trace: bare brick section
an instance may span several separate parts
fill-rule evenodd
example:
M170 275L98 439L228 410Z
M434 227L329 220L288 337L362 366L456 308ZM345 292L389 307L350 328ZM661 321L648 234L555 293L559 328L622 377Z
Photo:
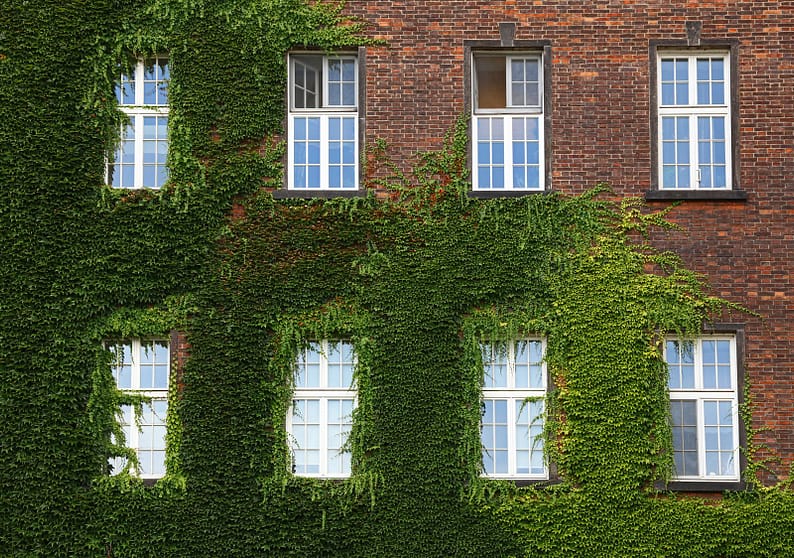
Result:
M746 324L745 366L754 400L753 428L761 430L756 439L770 447L765 455L781 457L764 480L769 484L786 475L794 457L794 290L794 195L788 185L794 173L794 35L791 3L747 2L704 2L672 3L653 0L639 5L625 2L579 3L556 1L437 1L349 0L347 12L367 22L369 36L386 41L388 46L368 47L366 70L366 141L386 140L390 157L407 171L417 151L440 148L444 135L469 104L464 95L464 40L501 40L500 24L515 23L514 41L550 41L552 54L551 87L551 188L576 195L602 181L608 182L617 196L643 196L651 187L651 86L649 47L652 41L679 41L682 46L737 41L738 129L733 142L738 143L739 185L747 200L688 200L670 214L686 231L658 237L657 245L680 253L689 266L707 275L718 295L746 306L762 318L737 313L725 319ZM653 202L653 207L662 208L669 202Z

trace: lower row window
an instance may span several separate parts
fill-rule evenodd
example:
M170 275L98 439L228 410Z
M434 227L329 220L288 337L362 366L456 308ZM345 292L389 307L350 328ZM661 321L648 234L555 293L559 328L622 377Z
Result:
M548 474L544 452L543 436L546 387L546 373L543 359L544 349L542 341L526 339L511 342L481 343L484 374L482 393L483 401L483 413L481 421L482 464L484 476L535 479L547 478Z
M135 450L139 464L138 474L142 478L159 478L165 474L166 417L168 405L168 390L170 374L170 354L168 342L160 340L143 341L138 339L111 345L110 349L114 356L112 370L116 385L121 391L146 397L148 402L143 403L138 413L132 405L122 405L120 426L121 426L126 446ZM111 460L112 472L117 474L128 466L127 459L118 457Z
M675 479L680 480L716 480L739 481L739 430L736 345L735 337L706 337L693 340L683 340L671 339L666 341L665 356L669 373L670 408L675 468Z
M343 340L325 340L312 342L299 353L295 372L293 401L288 414L287 429L290 439L293 458L293 473L304 476L327 477L345 477L351 474L351 460L346 445L352 426L352 415L356 402L356 391L353 372L355 364L355 357L352 342Z
M735 336L710 336L691 340L668 339L665 344L665 358L669 372L670 410L676 480L739 480L739 439L737 351ZM539 339L481 343L483 370L481 434L483 475L495 478L548 479L543 437L547 374L544 361L544 341ZM288 414L287 427L293 459L293 472L298 475L334 478L350 476L351 460L347 444L357 397L354 373L356 358L352 342L344 340L312 341L300 351L295 368L293 401ZM120 424L126 445L137 453L140 478L159 478L165 474L166 419L170 373L170 354L168 341L134 339L109 346L114 356L112 371L118 389L148 398L138 411L131 405L122 406ZM110 463L115 474L128 466L125 458L113 458Z

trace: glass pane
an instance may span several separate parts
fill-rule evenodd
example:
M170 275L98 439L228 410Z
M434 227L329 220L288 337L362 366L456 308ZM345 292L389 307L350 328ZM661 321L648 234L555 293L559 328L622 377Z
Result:
M329 142L328 148L329 164L341 164L341 147L339 142Z
M342 182L342 188L355 188L356 182L355 167L344 167L342 173L343 173Z
M347 117L342 119L342 138L346 140L355 140L355 119L352 117Z
M308 169L307 186L313 188L317 188L321 186L320 173L320 168L317 166L313 166Z
M674 78L674 59L663 59L661 62L661 79L664 81L672 81Z
M330 106L341 106L341 91L339 86L335 85L329 84L328 91L328 101Z
M328 121L329 132L328 132L330 140L337 140L341 139L341 118L329 118Z
M344 84L342 91L342 104L345 106L355 106L355 84Z
M344 142L342 145L342 161L344 164L351 165L355 164L356 160L355 151L355 144L351 142Z
M474 60L475 82L475 108L491 109L507 107L507 103L505 91L505 86L507 82L506 69L506 60L504 56L476 56Z
M512 106L524 106L528 103L524 96L524 85L519 83L513 82L511 88Z
M493 164L498 165L504 165L504 143L492 143L492 156Z
M492 186L495 188L505 188L504 167L493 167L492 170Z
M307 123L308 139L316 140L320 140L320 118L307 118Z
M312 165L320 165L321 155L320 142L316 142L312 141L306 143L306 151L308 163ZM312 180L311 183L315 184L319 182L319 180ZM317 169L318 174L320 169Z

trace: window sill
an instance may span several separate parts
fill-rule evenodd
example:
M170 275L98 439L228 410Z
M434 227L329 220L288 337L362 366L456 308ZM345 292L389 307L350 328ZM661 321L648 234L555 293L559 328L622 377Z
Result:
M324 199L364 197L368 194L366 189L347 190L311 189L302 190L288 189L273 190L272 195L274 199Z
M685 190L681 189L677 190L669 189L671 190L650 190L645 193L645 201L667 201L690 200L721 201L743 201L747 200L748 196L747 192L743 190L721 190L697 189Z
M692 480L682 481L676 480L672 480L665 485L664 483L656 483L655 488L661 490L680 492L710 492L714 493L730 491L731 492L746 490L747 486L744 481L722 481Z
M546 194L550 193L550 190L470 190L466 192L469 198L480 199L512 198L541 194Z

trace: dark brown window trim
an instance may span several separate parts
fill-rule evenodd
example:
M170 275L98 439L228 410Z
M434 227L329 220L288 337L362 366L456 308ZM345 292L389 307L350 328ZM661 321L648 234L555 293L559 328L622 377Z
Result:
M496 190L468 190L466 194L468 198L479 199L517 198L532 195L538 195L551 194L550 190Z
M651 154L651 190L645 193L645 199L669 201L676 200L723 200L742 201L747 199L747 193L741 189L740 178L740 136L738 110L739 104L738 39L700 39L697 46L693 46L686 40L661 39L649 41L649 71ZM699 189L676 190L670 189L662 190L659 185L658 121L657 64L658 53L664 50L689 51L695 53L700 50L727 50L729 54L730 68L730 99L731 107L730 120L732 144L730 153L732 170L731 174L732 190Z
M743 190L719 190L713 189L677 190L670 189L668 190L650 190L645 192L645 201L667 201L690 200L727 201L743 201L747 200L748 196L747 192Z
M340 190L294 189L290 190L285 187L284 189L275 190L271 193L274 199L324 199L347 198L366 197L368 189L344 190Z
M363 197L367 195L367 191L363 185L361 154L365 153L366 95L366 47L361 46L355 49L342 49L332 54L341 54L356 55L358 70L358 154L359 162L358 166L359 184L357 190L325 190L289 189L288 184L289 165L287 151L282 158L282 168L285 169L281 188L273 191L272 194L274 199L322 199ZM288 127L288 121L290 110L290 87L288 74L284 95L284 119L282 123L282 128L285 132L285 138ZM309 47L288 51L285 55L286 68L289 68L289 58L292 54L304 52L316 52L320 54L330 54L327 50Z
M745 350L745 325L741 323L706 323L702 329L702 335L731 334L735 336L737 368L737 396L740 407L743 403L745 367L744 368ZM655 488L661 490L668 490L684 492L710 492L743 491L747 489L748 485L744 480L734 481L717 481L697 480L689 481L671 480L666 484L659 482L655 484ZM739 412L739 471L741 480L747 468L747 458L744 450L747 446L747 434Z
M511 40L508 47L500 40L464 40L464 114L471 115L472 111L472 90L471 86L472 74L472 51L515 52L535 52L542 53L544 89L543 93L544 137L544 190L529 190L525 191L515 190L468 190L468 197L484 199L511 197L519 197L536 193L549 193L552 188L551 180L552 172L552 121L551 116L552 112L551 77L552 63L551 40ZM470 125L467 132L467 167L472 171L472 131Z

